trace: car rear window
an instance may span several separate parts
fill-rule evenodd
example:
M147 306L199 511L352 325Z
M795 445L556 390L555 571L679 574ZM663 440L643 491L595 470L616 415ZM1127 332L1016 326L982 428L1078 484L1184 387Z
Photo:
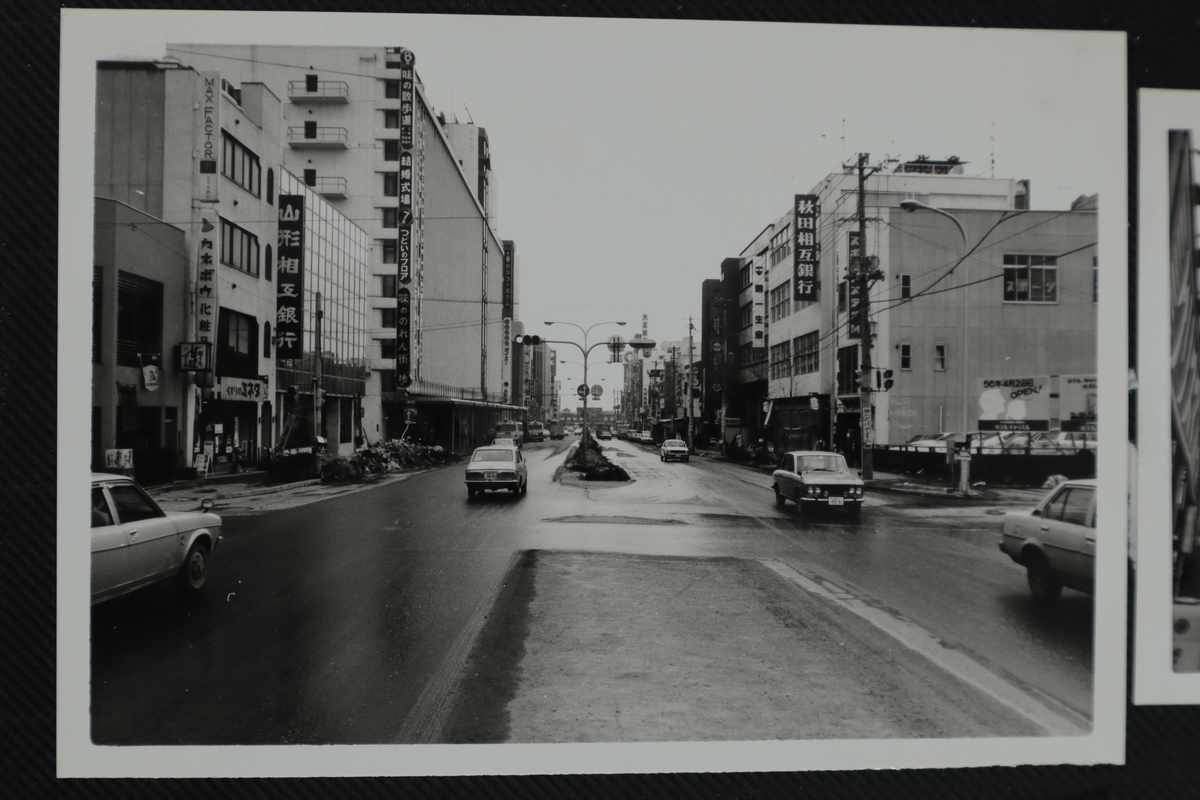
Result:
M506 461L510 462L514 460L513 451L506 449L481 449L476 451L472 458L473 462L486 461Z
M1066 487L1053 499L1048 507L1046 517L1077 525L1086 525L1088 511L1091 505L1094 494L1093 488L1088 487Z

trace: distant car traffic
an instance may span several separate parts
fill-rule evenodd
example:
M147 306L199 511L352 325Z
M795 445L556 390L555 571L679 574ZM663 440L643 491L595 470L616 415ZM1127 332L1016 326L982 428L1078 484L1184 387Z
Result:
M783 506L789 499L795 501L799 509L803 510L806 504L810 506L821 505L844 508L853 518L859 515L864 497L864 485L862 480L851 473L843 457L839 454L821 451L793 451L783 454L778 468L773 473L773 488L777 506Z
M660 457L663 462L671 460L679 460L685 462L689 461L689 450L686 442L678 439L669 439L664 441L660 448Z
M490 445L497 446L501 446L505 447L512 446L519 448L521 447L519 440L505 437L503 438L497 438L492 441Z
M209 556L222 541L220 516L206 512L212 501L207 501L200 512L166 513L132 479L112 474L92 474L91 479L91 600L93 604L121 595L162 580L174 578L183 591L190 593L199 591L206 582Z
M955 433L938 433L940 434L916 435L903 445L906 447L933 448L943 451L945 450L947 442L955 442L960 435Z
M1016 563L1026 568L1028 586L1036 598L1051 601L1060 595L1064 586L1091 593L1094 585L1094 561L1096 530L1096 481L1091 479L1065 481L1057 486L1031 511L1006 513L1002 525L1002 538L999 548Z
M519 448L515 446L502 446L490 445L475 449L466 470L465 479L469 499L486 491L506 489L513 493L527 494L528 477L527 465Z
M547 435L547 428L540 422L535 421L528 424L527 437L528 441L533 442L540 442L544 441Z
M635 441L641 444L648 444L652 445L654 441L653 435L651 431L646 430L637 432Z
M613 438L611 428L604 426L600 426L597 431L596 438L600 440L610 440Z

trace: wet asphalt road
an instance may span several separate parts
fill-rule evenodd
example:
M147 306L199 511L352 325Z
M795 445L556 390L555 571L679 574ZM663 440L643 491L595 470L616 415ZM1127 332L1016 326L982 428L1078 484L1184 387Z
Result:
M883 493L871 497L859 521L833 512L799 519L792 505L775 509L767 476L719 462L661 463L651 449L614 441L609 453L637 479L628 486L561 485L550 480L562 457L559 442L529 445L530 491L524 498L497 492L468 503L459 465L427 472L375 489L251 516L225 516L224 543L214 555L209 582L200 598L183 602L169 584L153 587L93 608L93 740L112 744L387 743L436 740L439 710L517 552L528 548L778 559L834 582L924 628L1020 686L1088 716L1091 705L1091 598L1068 590L1052 610L1033 603L1020 570L997 550L999 517L983 506L947 509L928 499Z

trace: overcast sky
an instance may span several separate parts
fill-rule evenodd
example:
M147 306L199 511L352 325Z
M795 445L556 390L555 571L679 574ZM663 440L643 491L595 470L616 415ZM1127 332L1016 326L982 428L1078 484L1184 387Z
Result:
M650 335L661 342L686 336L688 316L699 318L700 282L717 275L721 258L735 256L769 223L788 210L791 200L864 150L873 157L957 156L967 162L966 174L1031 179L1034 208L1060 210L1081 194L1123 192L1125 104L1124 39L1113 34L968 29L402 15L244 14L161 12L97 12L105 24L92 26L83 53L64 50L64 68L100 58L161 57L167 41L402 46L412 50L428 96L436 109L487 128L499 193L496 224L501 237L516 240L520 263L519 310L531 332L544 332L543 319L565 320L582 324L627 319L627 328L598 327L591 341L619 331L628 338L648 313ZM606 408L620 382L619 366L593 366L590 383L604 382ZM579 366L559 365L568 392L583 375ZM560 347L560 359L580 359L574 348Z

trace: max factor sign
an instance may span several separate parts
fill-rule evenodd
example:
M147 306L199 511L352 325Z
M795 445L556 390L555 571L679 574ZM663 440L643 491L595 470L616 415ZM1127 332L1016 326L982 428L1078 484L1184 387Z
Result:
M220 136L219 106L220 88L220 78L218 73L212 72L200 73L197 100L195 108L197 138L195 144L195 156L196 164L194 197L203 202L217 202L219 182L218 157L218 147Z

